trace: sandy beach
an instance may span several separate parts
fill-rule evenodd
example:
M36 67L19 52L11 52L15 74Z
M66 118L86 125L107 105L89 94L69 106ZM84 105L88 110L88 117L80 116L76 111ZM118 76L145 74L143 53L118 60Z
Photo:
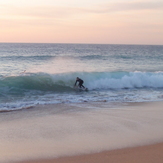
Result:
M0 162L5 163L50 163L54 162L59 163L87 162L88 163L104 162L118 163L116 162L125 163L131 162L134 163L162 163L163 159L162 155L163 151L163 129L162 131L163 123L163 115L162 102L132 103L109 103L102 101L98 101L100 102L73 104L38 105L34 107L11 112L0 112Z
M131 148L121 149L117 150L107 151L99 153L85 155L77 156L66 157L53 159L42 160L28 161L18 162L21 163L162 163L163 161L163 143L159 143L159 144L144 146L137 147Z

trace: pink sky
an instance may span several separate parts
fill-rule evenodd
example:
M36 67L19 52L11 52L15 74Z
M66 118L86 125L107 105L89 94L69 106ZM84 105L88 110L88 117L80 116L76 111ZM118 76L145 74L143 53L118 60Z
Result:
M156 44L163 45L163 1L161 0L121 0L84 0L80 1L74 0L34 0L30 1L24 0L0 0L0 42L15 42L60 43L84 43L117 44Z

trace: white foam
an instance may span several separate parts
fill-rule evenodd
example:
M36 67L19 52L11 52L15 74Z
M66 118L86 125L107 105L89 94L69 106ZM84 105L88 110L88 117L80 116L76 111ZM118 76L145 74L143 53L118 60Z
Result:
M91 78L89 80L89 78L87 79L88 85L89 88L94 89L111 89L128 88L142 88L146 87L157 88L162 88L163 86L163 73L161 72L147 73L149 72L134 72L126 73L122 72L118 73L118 72L116 73L101 73L101 74L99 77L98 74L97 74Z

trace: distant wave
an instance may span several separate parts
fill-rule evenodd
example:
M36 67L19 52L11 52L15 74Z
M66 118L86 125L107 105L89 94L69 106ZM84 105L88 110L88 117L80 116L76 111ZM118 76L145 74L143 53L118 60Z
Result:
M4 60L18 60L16 61L23 60L49 60L55 58L56 56L49 55L45 55L39 56L40 55L36 56L38 55L28 56L23 56L19 55L21 56L15 55L11 55L13 56L7 55L9 56L1 56L1 59Z
M75 82L75 80L77 76L81 77L84 81L84 85L90 89L88 90L101 89L119 89L140 88L163 88L163 72L76 72L74 73L50 74L44 73L25 73L18 76L11 76L5 77L1 76L0 79L0 91L3 92L5 91L8 92L15 90L20 91L34 90L45 91L64 92L73 91L73 86Z

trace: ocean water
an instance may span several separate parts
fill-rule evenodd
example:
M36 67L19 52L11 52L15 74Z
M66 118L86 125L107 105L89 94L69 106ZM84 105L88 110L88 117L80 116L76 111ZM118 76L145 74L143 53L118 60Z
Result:
M163 46L149 45L120 45L86 44L46 44L4 43L0 43L0 111L5 111L16 110L40 104L67 103L75 103L101 101L114 102L132 102L155 101L163 101ZM73 88L77 76L84 80L84 86L88 88L89 91L80 91Z

